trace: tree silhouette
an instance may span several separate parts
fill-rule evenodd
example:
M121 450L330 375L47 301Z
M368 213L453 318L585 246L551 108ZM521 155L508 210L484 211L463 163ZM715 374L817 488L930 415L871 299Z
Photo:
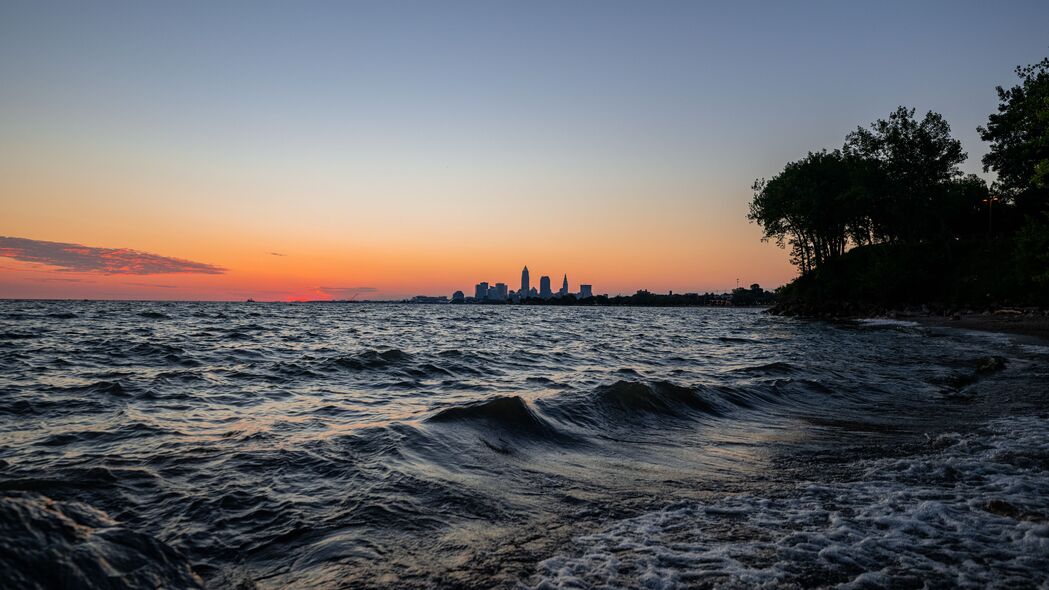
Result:
M989 116L987 125L978 129L983 140L990 142L990 151L982 158L985 171L993 170L998 176L997 185L1005 197L1015 201L1023 212L1032 213L1049 208L1049 57L1036 64L1016 68L1015 73L1021 80L1020 84L1008 89L996 87L999 100L997 112Z
M866 161L879 171L877 185L869 187L872 200L867 206L874 241L920 241L936 233L943 225L937 205L942 202L953 181L962 175L958 167L967 157L959 141L951 136L949 125L941 115L930 111L919 121L914 118L915 110L900 106L886 119L879 119L867 128L859 128L847 136L844 153Z

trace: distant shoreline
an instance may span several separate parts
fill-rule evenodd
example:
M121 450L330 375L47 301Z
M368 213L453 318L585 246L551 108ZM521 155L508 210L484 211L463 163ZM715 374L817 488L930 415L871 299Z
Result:
M772 304L756 304L752 305L732 304L679 303L671 302L649 303L604 303L579 302L571 303L535 303L485 302L481 303L415 302L404 300L316 300L294 301L260 300L255 301L235 300L195 300L133 299L94 299L72 298L65 299L45 298L0 298L0 302L16 302L21 301L34 302L149 303L227 303L251 305L277 304L296 305L336 304L349 305L394 305L427 306L482 307L656 307L670 308L675 307L694 307L722 309L769 309Z

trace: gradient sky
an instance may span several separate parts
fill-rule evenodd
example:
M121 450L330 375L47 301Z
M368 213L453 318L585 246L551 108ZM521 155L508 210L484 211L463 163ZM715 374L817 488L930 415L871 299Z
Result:
M0 296L177 299L321 299L360 291L365 299L468 291L480 280L517 285L521 265L529 264L535 285L540 274L594 284L595 292L725 290L740 281L774 287L795 276L784 251L760 242L760 229L745 219L751 183L814 149L840 146L845 134L902 104L943 113L970 155L965 171L977 172L984 147L975 130L996 107L995 84L1013 84L1012 68L1049 55L1049 2L575 2L50 2L0 1L0 236L23 239L0 241Z

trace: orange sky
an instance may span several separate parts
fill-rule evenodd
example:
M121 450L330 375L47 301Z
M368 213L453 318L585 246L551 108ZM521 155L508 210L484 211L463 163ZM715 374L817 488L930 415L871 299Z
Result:
M256 180L251 176L218 178L181 178L138 166L135 173L117 174L122 162L115 158L108 168L74 160L42 166L1 167L0 190L19 197L4 201L0 235L105 248L126 248L223 267L223 274L178 273L138 275L80 272L0 257L0 297L191 299L328 299L340 289L365 288L358 298L399 298L419 294L449 294L457 288L469 293L477 281L518 283L521 266L529 265L535 285L543 273L558 281L567 272L573 289L581 282L593 284L597 293L630 293L638 289L689 291L725 290L740 281L775 286L794 276L782 250L760 242L758 228L743 221L747 192L738 190L727 196L702 193L701 182L650 195L645 188L619 188L623 195L601 196L618 188L594 186L588 195L575 186L547 186L532 195L515 187L524 179L508 178L505 184L490 179L487 186L432 185L374 196L348 188L306 186L296 189L292 176Z

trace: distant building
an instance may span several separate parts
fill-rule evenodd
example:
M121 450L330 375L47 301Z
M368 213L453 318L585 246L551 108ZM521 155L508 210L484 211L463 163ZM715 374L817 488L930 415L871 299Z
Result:
M534 298L539 296L539 293L535 287L533 287L527 292L527 297L531 297Z
M551 282L549 276L541 276L540 281L539 297L546 299L551 298L553 295L551 288Z
M449 302L447 296L427 296L420 295L413 297L410 301L411 303L422 304L447 303Z
M488 296L489 286L487 282L481 282L476 285L475 290L475 299L479 301L485 300Z
M454 303L461 303L465 301L465 294L461 290L457 290L452 294L451 301Z
M586 284L580 284L579 298L587 298L593 296L592 289L592 285Z
M522 296L526 296L530 289L530 276L529 271L527 265L523 269L521 276L521 286L519 292Z
M569 294L569 288L567 278L567 274L565 274L564 277L562 286L558 294L561 296L565 296Z
M497 283L495 286L497 300L501 301L505 301L508 297L508 286L504 283Z

